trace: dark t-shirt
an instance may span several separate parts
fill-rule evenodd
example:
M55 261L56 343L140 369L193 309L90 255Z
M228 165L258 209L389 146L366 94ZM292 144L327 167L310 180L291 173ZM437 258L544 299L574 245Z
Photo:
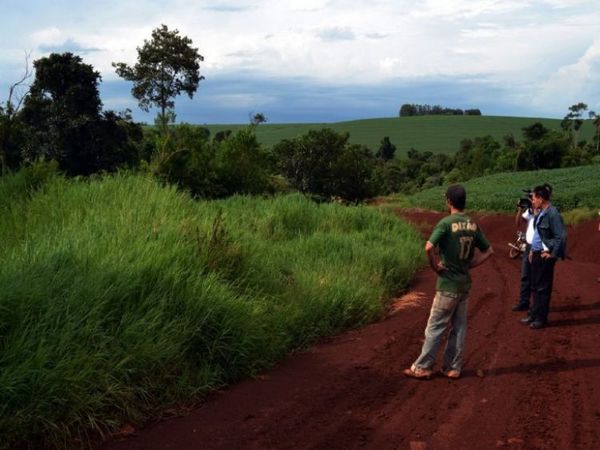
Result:
M486 251L490 246L479 226L463 213L456 213L448 216L438 222L428 240L432 244L439 248L440 259L447 269L437 276L436 290L449 292L464 293L469 291L471 286L471 278L469 272L469 267L474 254L474 249L477 248L481 251Z

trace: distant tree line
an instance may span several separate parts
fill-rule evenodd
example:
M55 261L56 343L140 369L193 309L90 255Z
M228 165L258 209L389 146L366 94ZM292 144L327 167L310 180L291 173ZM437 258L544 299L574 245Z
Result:
M482 116L480 109L467 109L447 108L437 105L430 106L426 104L422 105L418 104L403 104L399 111L399 116L402 117L416 116L435 115L459 115Z

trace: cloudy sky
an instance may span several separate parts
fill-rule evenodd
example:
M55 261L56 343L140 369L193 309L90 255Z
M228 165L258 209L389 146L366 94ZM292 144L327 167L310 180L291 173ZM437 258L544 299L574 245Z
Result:
M374 117L395 117L402 103L439 104L446 107L480 108L484 114L562 118L570 105L581 101L600 112L600 3L596 0L212 0L140 0L134 1L98 0L0 0L3 18L0 33L0 101L6 100L9 85L22 75L26 51L33 60L53 52L72 51L102 74L101 95L105 108L120 110L131 108L136 119L150 121L154 115L143 115L130 93L131 85L117 77L110 62L136 63L137 49L161 23L191 38L205 59L200 71L205 77L192 101L180 96L176 102L178 120L196 123L245 123L252 112L263 112L270 122L327 122Z

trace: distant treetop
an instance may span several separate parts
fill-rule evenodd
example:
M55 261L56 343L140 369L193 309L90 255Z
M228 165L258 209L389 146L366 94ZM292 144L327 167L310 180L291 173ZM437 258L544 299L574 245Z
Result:
M463 115L482 116L480 109L464 109L466 110L451 108L444 108L438 105L430 106L432 105L407 104L403 104L399 111L399 116L402 117L416 116L435 115Z

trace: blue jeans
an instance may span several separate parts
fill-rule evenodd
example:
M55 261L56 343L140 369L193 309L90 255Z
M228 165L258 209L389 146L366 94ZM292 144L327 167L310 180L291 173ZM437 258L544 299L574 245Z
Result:
M457 293L437 291L433 301L428 322L425 331L425 341L422 348L421 354L414 363L413 367L430 370L433 368L438 350L444 333L451 323L451 328L444 355L443 370L456 370L460 371L462 367L467 324L468 293Z

